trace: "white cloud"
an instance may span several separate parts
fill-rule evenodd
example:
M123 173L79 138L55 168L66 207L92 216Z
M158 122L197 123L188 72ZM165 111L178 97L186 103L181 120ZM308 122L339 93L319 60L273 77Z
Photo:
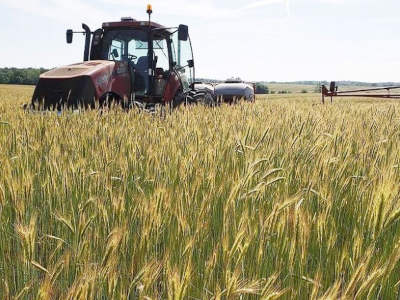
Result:
M283 3L286 1L282 0L261 0L250 3L242 8L246 9L252 8L256 8L260 7L277 3Z
M70 26L77 29L82 21L87 22L93 29L104 21L115 20L123 16L130 16L140 19L146 19L146 3L153 3L154 14L153 18L162 24L174 26L180 23L189 24L194 47L197 72L200 77L214 77L222 79L233 75L256 80L348 79L378 81L389 81L396 77L397 68L387 68L391 65L399 66L397 50L400 46L395 36L400 22L396 15L400 8L399 0L386 0L384 9L378 0L195 0L69 0L62 2L58 0L0 0L0 7L4 21L0 36L8 43L1 49L0 66L37 66L52 67L78 61L82 59L83 38L77 36L72 45L65 45L65 29ZM286 5L287 15L296 7L296 17L286 18L281 14ZM13 33L17 28L24 31L24 40L20 39ZM337 6L343 6L338 14L331 10ZM25 19L31 26L22 25ZM30 49L30 54L26 56L26 49Z
M54 0L2 0L1 6L3 5L38 16L65 21L71 23L77 21L98 22L110 19L110 12L103 6L112 6L114 16L117 12L121 16L130 15L140 12L145 19L145 10L147 1L117 0L99 0L97 5L91 4L82 0L68 0L67 2ZM214 19L224 18L229 19L246 16L249 10L253 10L262 7L274 4L279 4L286 5L289 15L290 9L289 0L257 0L248 4L241 5L239 3L225 1L225 5L216 5L216 1L204 0L193 1L189 5L187 0L172 0L168 1L162 0L152 0L153 8L155 15L160 16L178 16L182 18L193 17L193 18Z
M81 16L84 13L88 20L92 20L104 17L106 17L105 12L99 9L92 5L80 0L68 0L67 2L54 0L49 0L45 1L41 0L21 0L17 1L11 0L2 0L2 4L12 8L38 16L59 20L65 21L69 21L74 20Z
M289 9L289 0L258 0L251 3L250 4L240 5L234 2L224 2L227 4L216 6L215 1L203 0L199 0L195 2L191 2L189 6L186 0L175 0L171 1L157 0L152 1L154 11L160 14L167 15L191 17L197 17L209 19L216 18L233 18L245 15L247 9L253 9L279 3L286 4ZM144 11L145 4L131 1L129 0L101 0L105 3L111 3L116 6L121 5L137 9L141 9Z
M285 5L288 17L291 14L290 9L290 0L259 0L254 2L253 2L242 7L241 9L254 9L262 7L267 6L274 4L281 4Z

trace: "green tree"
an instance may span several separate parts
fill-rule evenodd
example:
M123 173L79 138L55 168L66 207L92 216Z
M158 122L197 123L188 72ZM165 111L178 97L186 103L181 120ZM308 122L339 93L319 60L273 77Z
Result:
M31 85L35 85L38 81L40 74L48 70L41 68L40 69L28 68L19 69L17 68L0 68L0 84L16 84Z
M269 94L269 90L268 86L262 83L256 83L256 88L255 93L258 94Z

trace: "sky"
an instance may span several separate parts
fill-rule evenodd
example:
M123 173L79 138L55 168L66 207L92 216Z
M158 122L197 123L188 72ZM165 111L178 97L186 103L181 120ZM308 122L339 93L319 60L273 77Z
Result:
M74 35L74 44L68 45L65 41L65 30L69 28L80 30L82 21L93 30L100 28L104 21L114 21L126 16L141 20L147 20L146 6L149 1L153 6L152 20L169 27L187 23L193 45L197 77L220 79L235 77L253 81L348 80L375 82L400 81L400 15L400 0L394 0L195 0L66 0L0 0L0 67L40 67L51 68L81 61L83 56L84 36Z

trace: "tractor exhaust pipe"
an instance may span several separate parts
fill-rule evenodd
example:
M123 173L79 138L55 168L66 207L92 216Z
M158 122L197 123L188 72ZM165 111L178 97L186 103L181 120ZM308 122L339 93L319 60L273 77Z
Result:
M86 61L90 60L89 59L90 46L91 38L91 31L89 27L85 24L82 24L82 27L85 33L85 41L84 56L83 60Z
M85 41L84 56L83 60L86 61L90 60L89 59L90 50L91 36L92 33L87 25L83 23L82 26L82 27L84 31L82 32L75 32L71 29L68 29L66 32L66 42L69 44L71 44L73 40L73 34L76 33L81 33L85 35Z

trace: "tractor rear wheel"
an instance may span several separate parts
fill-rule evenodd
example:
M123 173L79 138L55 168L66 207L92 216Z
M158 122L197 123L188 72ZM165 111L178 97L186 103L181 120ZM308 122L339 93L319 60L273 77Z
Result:
M218 101L217 101L215 96L209 92L207 91L191 91L187 93L184 93L181 92L176 95L172 102L172 108L174 109L182 105L187 105L198 104L203 105L209 107L213 107L218 105Z
M206 106L211 107L217 106L218 104L218 102L214 96L214 95L209 92L201 92L195 97L196 101L196 103Z

